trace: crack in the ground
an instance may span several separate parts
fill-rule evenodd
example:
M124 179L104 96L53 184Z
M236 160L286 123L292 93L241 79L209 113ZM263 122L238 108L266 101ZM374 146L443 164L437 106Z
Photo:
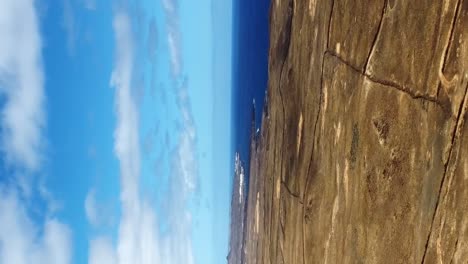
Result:
M368 80L374 83L393 88L404 93L408 95L414 99L419 99L434 103L443 108L444 107L442 102L436 98L419 92L392 81L386 80L377 79L377 78L361 70L354 65L347 61L331 50L328 50L324 53L335 58L339 61L347 66L355 72L359 74Z
M312 142L311 156L307 171L304 193L300 194L300 188L298 194L290 190L288 184L282 179L284 174L286 173L283 169L283 152L275 150L274 159L276 164L277 159L281 158L280 167L280 183L292 197L297 198L303 207L302 218L302 229L303 256L305 253L305 225L304 220L306 212L304 204L306 201L306 195L308 191L311 171L314 157L314 151L320 141L320 134L316 135L322 109L324 93L324 69L326 56L329 55L335 58L342 63L371 82L383 85L387 87L393 88L407 94L414 99L419 99L434 103L443 108L442 102L437 99L440 87L438 87L436 97L424 94L393 81L381 80L367 73L368 65L381 31L384 17L387 7L387 0L384 1L380 23L363 69L360 69L328 49L331 33L331 27L333 15L334 1L332 0L328 28L326 48L322 56L318 109L314 124L313 137L317 139ZM445 170L439 192L435 210L433 216L429 236L427 240L422 262L424 261L434 222L436 213L438 209L442 189L446 175L452 156L452 150L457 139L457 132L460 128L459 124L464 122L460 121L463 105L466 105L468 87L460 108L452 135L452 142L449 152L449 156L445 165ZM282 88L284 88L283 81L284 70L288 69L290 53L291 36L289 36L287 47L287 52L280 69L279 85L277 86L282 106L282 113L283 121L282 129L283 131L281 144L275 144L283 146L285 142L286 116L285 105ZM458 0L450 36L449 43L452 41L457 13L461 2ZM285 237L285 227L283 222L280 217L278 221L283 235L283 241ZM272 196L270 217L272 216L275 188L272 188ZM448 43L443 60L444 62L447 58L449 44ZM280 193L278 209L278 214L280 214L281 200L281 191ZM279 140L278 131L282 127L277 126L275 134ZM281 247L281 257L285 264L284 253ZM292 22L290 26L288 34L292 35ZM458 243L457 239L452 259L455 254ZM272 186L277 186L274 177L272 181ZM272 236L272 232L270 232L270 239ZM305 264L305 257L302 258ZM280 247L279 242L276 247ZM294 4L295 11L295 2L291 0ZM276 254L275 259L279 258ZM288 85L290 83L288 78Z
M276 182L275 177L273 172L270 177L272 182L271 185L271 200L270 217L270 221L272 221L273 217L273 212L275 192L276 192L275 185ZM277 145L276 144L273 150L273 164L276 164ZM274 248L270 246L270 260L275 259L276 261L276 256L274 256ZM273 239L273 231L272 233L270 229L270 241L276 241L274 240ZM277 122L275 125L275 135L277 135ZM272 230L277 230L276 226L271 227L275 229ZM273 225L273 222L270 224Z
M281 227L282 240L284 241L286 237L285 226L284 228L283 218L281 215L279 219L280 229ZM279 242L281 254L283 262L284 263L286 263L285 260L283 248L284 245L281 245Z
M329 49L328 44L329 46L330 41L331 29L334 7L334 0L331 0L332 4L331 2L331 8L330 15L328 23L327 41L326 43L327 45L327 49Z
M282 141L282 145L284 144L285 124L286 117L284 99L282 92L283 82L284 71L285 65L286 65L289 58L291 41L292 27L292 23L294 16L294 12L292 12L292 13L288 19L289 23L286 23L289 25L288 32L288 37L286 41L286 46L287 52L282 63L280 71L280 76L278 88L279 93L281 102L282 103L283 125ZM281 163L280 172L281 180L284 180L282 179L283 173L283 156L281 156ZM295 3L294 0L290 0L292 1L294 7Z
M285 264L286 263L285 260L284 255L283 248L280 249L281 253L283 263L282 261L282 263Z
M284 143L285 127L285 123L286 117L284 100L282 90L284 70L286 65L289 58L291 41L292 28L292 24L294 16L294 9L290 15L286 24L290 28L286 28L283 33L289 36L284 36L286 39L286 48L287 50L281 65L280 72L279 83L277 87L280 96L280 100L282 105L282 114L283 118L282 123L282 132L281 139L282 137L281 147ZM281 155L280 160L281 158L280 165L280 173L279 177L281 182L283 181L283 152L279 151ZM282 230L284 238L284 227L280 218L280 226ZM290 0L294 6L295 4L294 0ZM282 251L283 264L284 262L284 256ZM279 201L281 198L281 191L280 193ZM276 150L275 152L275 161L276 159ZM274 185L275 180L274 178L273 183ZM273 199L272 202L273 204Z
M439 73L443 75L443 70L447 60L449 51L450 49L450 43L453 43L455 27L460 7L460 0L457 1L455 12L452 21L449 36L447 43L445 46L445 49L444 56L441 60L441 62L439 68ZM441 85L443 85L444 85L440 79L441 84L437 87L437 91L436 95L438 96L439 94Z
M314 129L313 136L315 137L317 129L317 126L321 111L322 106L323 94L323 72L324 67L325 55L327 52L326 50L322 57L321 71L320 86L319 101L318 110L315 122L314 123ZM308 169L307 174L304 193L303 194L303 200L305 203L305 196L307 192L308 184L310 176L310 172L315 146L315 139L314 141L313 139L312 144L311 156ZM332 10L334 5L334 1L332 0ZM328 46L328 40L327 38L327 42L326 46ZM330 24L328 30L330 31ZM330 13L332 12L331 10Z
M280 219L279 223L280 221L281 232L282 230L283 239L284 241L285 235L285 229L284 224L281 218Z
M456 125L459 127L463 127L465 121L464 116L466 112L468 105L468 98L466 98L468 95L468 79L464 79L466 80L462 80L462 83L460 87L466 87L465 90L465 95L462 100L460 104L459 112L460 114L460 110L462 111L460 116L462 118L458 120L457 121ZM461 136L459 132L462 132L459 130L457 130L455 136L457 139ZM448 188L450 188L453 178L453 177L449 179L448 184ZM442 200L445 201L448 194L448 191L446 191ZM454 162L456 163L458 159L458 156L454 157L456 158ZM451 146L456 142L452 141ZM453 172L453 167L451 172L452 174Z
M331 32L331 25L334 6L334 0L331 0L331 4L330 17L328 23L328 29L326 42L325 47L325 52L322 56L321 71L320 82L319 101L317 115L315 120L314 125L313 137L316 138L317 126L321 112L323 96L323 80L324 68L325 54L328 49L330 36ZM307 202L305 198L308 191L310 177L310 173L311 167L313 163L315 144L315 140L313 140L312 143L311 156L309 160L309 165L307 171L306 180L304 189L304 193L302 195L303 206L302 217L302 229L305 230L304 226L306 225L304 223L306 214L307 206ZM303 255L303 264L306 260L305 255L305 233L304 230L302 235Z
M460 129L462 129L464 121L464 114L465 114L468 102L468 86L466 86L465 91L464 98L459 109L456 120L454 128L452 132L452 138L449 153L448 159L444 165L444 172L439 188L435 209L433 214L428 236L426 242L422 259L420 264L423 264L425 260L430 240L432 236L432 231L439 206L440 202L441 193L445 182L448 169L450 165L450 162L452 158L453 150L455 144L458 140L459 133L458 133Z
M323 77L324 63L326 55L332 56L345 65L357 73L368 79L369 81L393 88L404 93L408 95L414 99L421 99L430 102L434 103L440 107L444 108L442 102L436 98L423 94L419 93L393 82L385 80L380 80L370 75L348 62L332 51L326 50L322 58L321 89L320 94L319 107L317 116L314 127L314 137L317 130L317 124L320 116L323 92ZM463 105L466 104L467 99L467 95L468 87L465 92L464 102L462 106L460 107L456 122L456 126L453 132L452 137L452 144L450 148L450 152L448 160L445 166L445 171L446 172L449 162L451 158L453 145L455 140L456 131L460 128L460 120L462 113ZM313 157L313 153L315 148L315 140L313 141L311 162L309 164L308 174L307 176L305 190L303 196L303 202L306 202L305 197L307 192L308 184L310 176L310 171ZM440 189L439 194L434 213L430 231L432 231L432 227L439 202L441 189ZM421 263L423 263L426 255L429 240L430 240L431 233L430 233L426 243L423 259ZM441 187L442 188L445 178L445 172L442 180Z
M450 260L450 264L452 264L456 253L457 251L459 240L458 236L457 238L454 246L454 250L453 252Z
M374 52L375 47L379 37L381 33L383 21L387 6L387 0L385 0L383 4L382 12L378 28L373 40L370 51L369 52L364 67L361 72L362 72L366 73L367 71L368 65L373 52Z
M297 199L300 204L304 204L303 203L302 199L300 195L295 193L292 191L290 189L287 184L283 181L281 183L284 187L289 195Z

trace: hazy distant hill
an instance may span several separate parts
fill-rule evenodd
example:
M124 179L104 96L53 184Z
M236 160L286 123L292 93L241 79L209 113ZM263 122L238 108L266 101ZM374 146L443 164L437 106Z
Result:
M247 211L249 188L250 182L249 172L245 171L246 166L238 152L236 152L233 185L232 191L231 206L230 240L229 243L229 253L227 257L228 263L235 264L246 263L245 257L247 253L245 248L247 227ZM253 102L251 112L251 126L250 133L251 135L250 140L251 144L250 148L252 154L255 150L257 137L258 134L256 129L255 114L256 109L255 106L255 102ZM250 163L251 154L245 159Z
M245 173L243 164L238 153L236 153L235 160L235 168L233 184L231 206L230 240L229 247L228 263L244 263L244 254L243 247L245 243L244 238L245 234L246 208L247 204L246 202L247 192L245 180Z

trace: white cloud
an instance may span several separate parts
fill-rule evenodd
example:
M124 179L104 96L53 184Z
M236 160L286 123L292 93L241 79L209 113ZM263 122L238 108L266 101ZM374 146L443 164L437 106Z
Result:
M39 230L33 221L28 216L24 205L15 191L8 190L2 186L0 190L0 263L11 264L27 264L31 263L44 264L65 264L71 262L71 231L64 225L55 219L51 218L46 219L42 230Z
M33 0L1 0L0 8L0 96L4 103L1 113L0 125L1 129L0 138L1 150L4 154L6 165L10 167L15 176L15 185L0 185L0 263L10 264L26 264L30 263L45 264L65 264L71 262L71 231L51 215L59 206L44 186L40 185L38 189L40 195L45 201L47 209L47 215L43 223L37 223L32 220L28 213L29 196L33 189L33 182L30 177L39 171L43 160L42 152L44 145L43 130L45 126L44 102L45 102L43 69L41 55L41 37L39 33L39 24Z
M116 264L117 260L115 252L113 246L111 242L108 238L102 237L100 237L95 239L90 242L90 249L88 261L89 264Z
M115 132L115 151L120 163L121 179L121 198L122 214L120 222L117 250L118 263L160 263L161 257L158 253L157 231L154 213L152 208L146 205L139 195L140 158L138 110L131 92L133 61L133 42L130 19L126 14L120 13L115 16L113 25L116 37L117 56L116 65L111 80L111 84L116 90L116 98L117 126Z
M181 52L180 43L180 34L178 8L178 0L164 0L162 1L165 13L166 19L167 41L168 43L170 56L172 73L176 77L180 75L182 66Z
M29 171L34 171L38 169L42 159L40 152L44 141L42 133L45 124L44 107L45 96L43 87L44 81L41 58L41 41L39 33L38 21L33 2L29 0L2 0L0 4L0 94L6 97L6 102L1 114L1 126L2 130L1 148L5 155L8 164L23 168Z
M121 177L122 185L121 183L122 193L121 198L122 202L137 199L138 189L138 182L140 171L139 127L138 112L132 95L131 88L133 64L133 47L131 26L129 17L124 14L116 14L113 25L116 38L117 57L116 66L112 74L111 80L111 84L116 90L115 100L117 116L117 127L115 131L115 152L120 162Z
M113 208L112 204L105 203L97 199L96 191L94 188L89 190L87 195L85 199L84 206L85 213L87 220L93 228L110 227L115 225L115 215L112 210Z
M168 41L169 49L171 57L172 71L175 76L179 76L181 67L180 56L180 49L178 48L179 42L177 32L172 28L168 28L169 32L167 39Z
M47 188L43 182L40 182L38 186L38 191L41 198L46 202L47 206L47 215L52 215L63 208L63 204L59 201L56 200L53 195Z
M85 212L88 222L90 222L92 226L97 226L99 223L97 210L98 210L96 202L95 194L95 190L93 189L88 192L88 193L85 199Z
M182 127L177 148L176 149L175 166L177 171L181 174L183 181L182 185L187 189L183 193L191 193L195 191L196 185L196 174L198 170L195 156L196 136L196 130L193 121L193 117L192 115L188 92L188 81L186 77L179 89L177 96L177 102L182 118Z
M111 77L111 84L115 89L115 103L117 119L117 125L114 136L115 152L120 164L121 193L120 197L121 207L121 216L117 242L114 248L109 241L105 242L101 237L91 241L89 263L92 264L101 259L105 258L121 264L132 263L180 263L189 264L194 263L191 236L191 215L187 207L187 200L194 188L193 171L195 161L192 146L194 139L194 132L192 126L182 131L178 149L174 153L173 165L174 167L171 182L171 195L167 201L169 210L165 216L169 218L168 234L161 234L158 224L156 212L149 202L139 193L140 173L140 163L139 116L137 107L131 91L133 65L134 61L132 29L130 18L125 13L119 13L115 15L113 24L116 38L116 64ZM187 114L187 118L191 120L191 116Z

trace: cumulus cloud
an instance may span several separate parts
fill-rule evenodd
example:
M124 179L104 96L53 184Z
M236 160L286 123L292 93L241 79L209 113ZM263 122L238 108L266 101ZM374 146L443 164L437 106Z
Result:
M60 223L57 219L51 218L47 218L41 231L34 222L29 217L23 203L16 192L1 186L0 193L0 263L4 263L27 264L31 263L44 264L63 264L71 262L71 232L68 227Z
M167 40L169 48L171 63L171 68L173 76L178 76L181 74L182 64L180 43L181 41L181 36L179 22L179 16L178 11L179 7L178 0L162 0L166 18Z
M0 5L0 95L7 100L1 112L1 148L9 165L17 165L29 171L34 171L38 169L42 158L40 154L44 141L42 135L45 123L44 106L44 79L41 60L41 41L38 26L38 21L33 2L29 0L3 0Z
M126 13L116 13L113 23L116 41L116 60L114 70L111 77L111 84L115 89L115 101L117 124L114 134L114 142L115 152L120 164L121 195L120 193L121 213L117 242L115 246L104 238L97 238L91 241L89 263L102 263L103 259L111 261L105 263L194 263L192 248L191 234L192 222L191 215L187 207L187 202L195 186L193 179L195 159L192 147L195 136L190 115L183 114L185 120L190 120L190 126L181 132L180 141L173 155L173 173L171 174L170 195L167 200L167 211L164 215L168 218L167 232L161 233L155 209L147 199L140 194L140 162L139 117L137 105L131 88L133 76L134 48L131 21ZM186 105L186 101L181 102L181 106Z

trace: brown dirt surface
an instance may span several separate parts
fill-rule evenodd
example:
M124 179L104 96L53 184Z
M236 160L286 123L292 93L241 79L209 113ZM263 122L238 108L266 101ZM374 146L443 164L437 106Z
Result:
M465 121L468 117L468 0L448 0L442 1L420 0L409 1L395 0L272 0L270 21L269 81L266 105L258 138L252 145L249 186L245 219L245 232L242 239L243 263L468 263L468 125Z

